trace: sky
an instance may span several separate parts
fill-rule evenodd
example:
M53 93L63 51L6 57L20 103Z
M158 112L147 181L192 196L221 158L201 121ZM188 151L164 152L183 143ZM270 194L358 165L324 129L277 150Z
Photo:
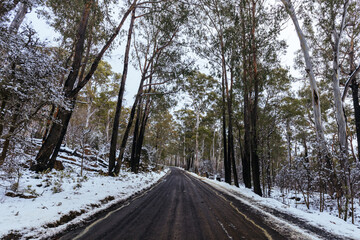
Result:
M290 68L290 72L293 76L297 77L301 76L299 72L293 68L295 52L300 49L300 44L292 22L291 20L288 20L285 25L280 35L280 39L286 40L288 46L286 54L281 57L282 66L286 66ZM38 17L35 11L33 11L27 15L25 19L25 23L31 24L38 32L38 34L41 40L46 40L50 42L54 42L56 44L54 40L59 35L48 25L44 19ZM124 96L125 100L125 106L131 106L133 102L135 94L136 94L140 80L140 74L138 70L136 70L132 64L129 64L128 75L126 84L126 88ZM103 59L111 64L113 72L122 73L123 69L123 55L125 47L126 41L122 41L122 44L117 46L112 52L110 56L107 56ZM299 88L298 84L294 84L293 89L295 90ZM123 29L126 29L129 24L125 23ZM274 2L277 4L282 4L277 0ZM205 73L209 71L204 70Z

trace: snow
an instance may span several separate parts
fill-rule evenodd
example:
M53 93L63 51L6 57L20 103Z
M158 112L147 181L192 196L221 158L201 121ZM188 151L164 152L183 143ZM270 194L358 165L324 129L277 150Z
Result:
M201 177L192 173L191 174L219 190L231 196L252 207L266 215L274 221L277 221L279 225L285 224L287 229L292 228L299 232L309 236L309 238L314 239L314 236L312 236L304 230L293 224L267 213L264 208L276 209L277 210L291 215L304 220L308 223L316 227L324 229L327 231L336 235L344 236L345 238L356 239L360 239L360 227L356 225L347 222L337 217L332 215L328 212L320 212L316 210L309 210L305 208L300 208L293 205L285 204L280 200L272 198L267 198L261 197L256 194L250 189L245 188L244 186L236 187L227 183ZM273 195L279 195L278 193Z
M8 180L0 180L0 210L1 214L0 223L0 238L12 232L23 236L23 238L30 237L31 239L44 238L65 230L69 225L81 222L85 219L94 214L128 198L137 193L151 187L162 177L166 174L166 171L156 172L151 172L135 174L123 171L116 177L103 176L95 172L86 172L84 177L79 176L80 171L79 167L67 165L64 171L54 171L43 174L36 174L28 170L21 172L19 183L19 187L16 193L21 193L25 196L37 196L36 198L28 199L17 197L10 197L4 194L17 182L17 178L10 181L6 177L0 178ZM72 211L76 211L80 215L71 221L56 227L47 227L48 224L54 223ZM0 171L1 176L8 174Z

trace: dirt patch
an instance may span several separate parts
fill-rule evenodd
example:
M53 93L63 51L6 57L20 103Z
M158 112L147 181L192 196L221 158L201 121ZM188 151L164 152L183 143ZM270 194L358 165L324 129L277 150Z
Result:
M49 228L54 228L58 226L62 225L68 222L69 222L78 216L79 216L86 212L83 208L81 211L71 211L67 214L62 216L58 221L51 223L49 223L45 226Z
M31 195L27 195L20 193L8 192L4 195L10 197L17 197L27 199L32 199L37 197L38 196Z
M17 232L10 232L10 233L6 235L1 238L3 240L16 240L21 239L22 235Z

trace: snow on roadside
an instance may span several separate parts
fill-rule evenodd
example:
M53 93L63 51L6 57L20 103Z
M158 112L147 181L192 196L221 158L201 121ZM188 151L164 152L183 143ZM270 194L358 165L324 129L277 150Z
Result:
M58 172L54 171L44 174L36 174L28 170L23 172L20 178L18 189L15 193L21 193L22 197L11 197L5 195L14 183L0 179L0 238L12 233L18 236L37 238L42 238L53 235L64 230L71 224L78 223L99 211L103 210L116 203L122 201L143 190L150 187L166 174L166 171L134 174L129 172L121 172L119 177L113 177L103 176L93 172L87 172L85 177L81 177L78 172L72 168L67 167L66 170ZM57 223L63 216L79 215L68 223L62 224ZM23 197L31 197L25 200ZM0 171L0 175L5 173Z
M232 185L227 184L227 183L201 177L193 173L189 173L192 175L202 180L217 189L224 192L250 206L254 207L258 210L267 213L261 209L261 206L274 209L291 215L304 220L308 223L316 227L325 229L327 231L336 235L343 236L349 239L360 239L360 227L346 222L343 220L326 212L312 211L306 211L284 204L277 200L272 198L267 198L261 197L254 193L253 191L242 186L238 188ZM244 196L250 200L239 197L236 193Z

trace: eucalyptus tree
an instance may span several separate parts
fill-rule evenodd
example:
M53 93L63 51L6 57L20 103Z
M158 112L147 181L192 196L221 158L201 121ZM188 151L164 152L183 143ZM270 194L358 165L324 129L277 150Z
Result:
M346 120L343 103L342 94L340 91L340 82L341 78L340 69L340 61L342 57L340 50L348 20L347 19L349 5L351 1L347 0L325 1L317 1L308 3L311 9L305 12L305 25L308 36L307 40L299 24L295 11L290 1L283 0L284 5L293 21L300 40L308 74L310 78L311 87L313 92L313 102L318 141L320 143L322 155L325 160L328 170L327 174L329 178L328 182L331 196L336 190L336 197L340 199L344 193L346 199L345 208L347 208L350 197L350 171ZM320 104L316 102L320 96L315 94L316 82L316 78L322 78L328 83L331 78L334 107L334 117L336 121L339 153L333 152L331 153L326 144L321 124L320 112ZM337 172L337 162L331 160L330 154L339 159L340 168ZM318 64L314 68L312 61L316 61L321 64ZM313 29L312 24L315 23L317 27ZM344 215L345 220L347 217L347 210ZM310 42L310 48L307 46L307 42ZM312 56L310 56L310 49L312 49ZM321 46L317 45L320 41ZM315 73L314 69L318 70Z
M132 170L136 172L138 168L138 163L140 159L140 154L143 143L146 125L150 112L152 102L151 98L163 92L174 91L169 89L175 87L174 83L179 80L186 71L187 65L182 57L183 44L180 40L181 33L187 18L187 11L184 5L178 1L162 1L151 3L145 8L138 8L139 23L135 27L133 35L134 43L134 60L135 66L141 71L141 77L137 95L136 96L131 111L127 127L123 136L120 148L120 152L115 169L115 174L118 173L123 157L127 141L134 118L135 123L132 152L133 152L131 160L133 164Z
M79 92L91 79L105 53L109 48L119 33L125 21L136 5L136 1L127 6L118 25L111 30L109 34L105 36L100 44L104 42L99 52L94 55L90 62L88 54L91 50L83 51L95 46L89 43L93 39L87 33L94 31L96 21L92 21L92 16L99 16L94 13L100 11L100 6L96 1L90 0L84 1L74 1L74 6L78 6L72 8L75 12L74 16L78 17L70 27L76 26L78 33L71 35L74 37L68 39L73 47L69 58L69 70L67 76L64 77L63 94L64 99L69 102L70 108L59 107L54 120L47 136L37 155L35 164L31 168L36 171L42 171L53 167L56 158L62 142L66 133L68 124L71 117L76 99ZM67 6L72 3L54 1L53 3L62 9L64 3ZM68 11L59 11L60 16ZM89 40L87 46L85 46L85 40ZM89 70L85 73L87 66ZM89 22L92 25L89 27Z
M215 89L217 86L217 81L213 78L204 74L197 72L195 72L189 76L184 83L183 88L184 92L188 95L190 101L189 105L194 109L196 115L196 119L195 134L196 135L195 142L195 159L194 163L195 171L198 171L200 162L199 157L199 137L200 117L210 109L211 109L213 104L216 97Z
M235 4L233 10L229 16L234 21L233 25L228 27L225 37L227 50L230 54L229 62L230 76L236 84L235 91L243 96L243 113L244 139L242 159L243 173L243 179L246 187L251 187L251 179L252 179L254 190L257 194L261 195L260 180L260 173L259 140L258 129L262 127L258 123L262 99L266 97L269 92L268 89L276 78L281 79L286 78L286 71L280 71L279 57L282 53L285 45L285 43L277 39L281 30L280 25L284 17L281 9L268 6L266 1L242 1Z
M232 111L233 86L234 82L232 76L230 79L231 70L228 65L230 59L230 55L226 48L225 34L226 28L233 22L225 14L232 9L231 1L205 0L201 0L193 4L197 12L200 8L200 14L196 14L196 21L204 23L195 27L194 31L197 35L196 53L202 57L207 59L211 65L212 69L212 74L219 77L221 81L222 109L222 126L224 157L225 180L227 183L231 183L231 170L233 170L234 183L238 186L238 184L234 151L233 128L233 109Z

